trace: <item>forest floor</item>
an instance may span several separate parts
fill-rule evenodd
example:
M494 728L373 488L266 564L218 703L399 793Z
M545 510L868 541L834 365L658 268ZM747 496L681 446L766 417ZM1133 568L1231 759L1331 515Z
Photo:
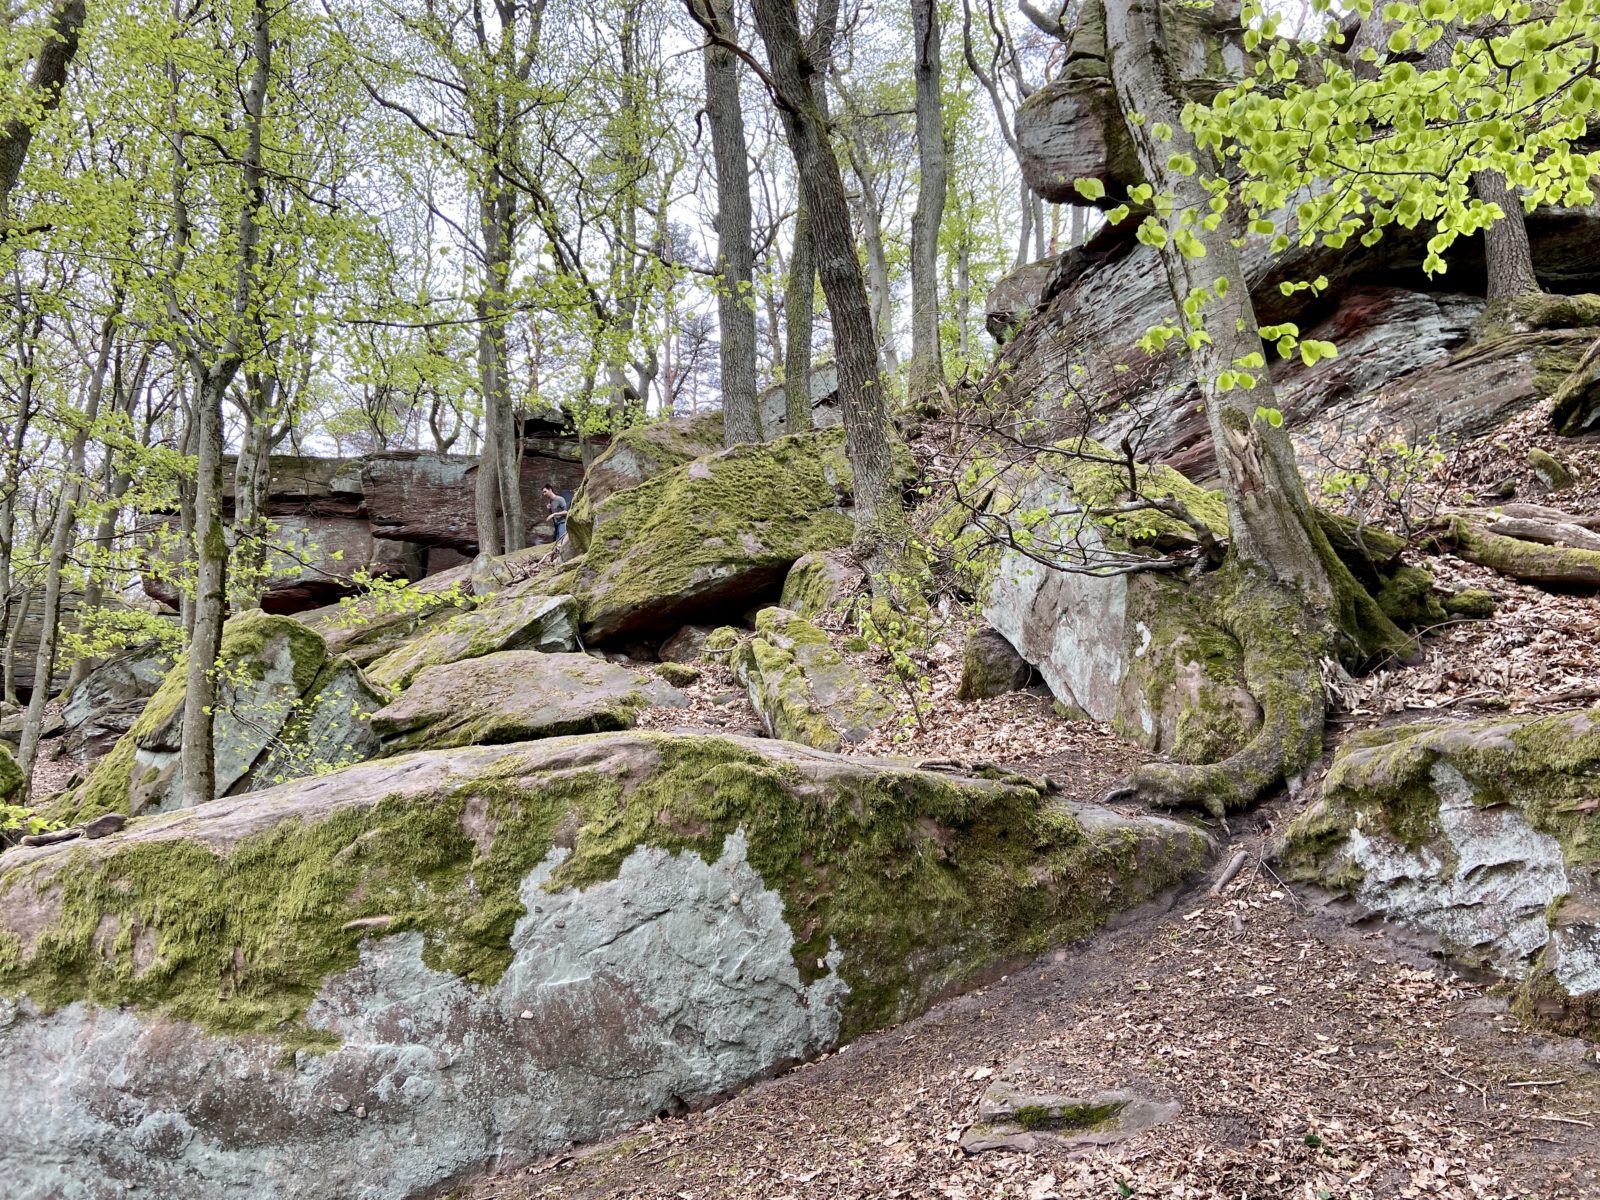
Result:
M1020 971L702 1112L647 1124L624 1136L467 1189L469 1200L645 1198L649 1200L909 1198L1339 1200L1398 1197L1588 1200L1600 1195L1600 1069L1592 1044L1544 1037L1513 1020L1490 986L1455 975L1417 937L1367 922L1346 902L1284 886L1269 870L1271 839L1299 807L1286 796L1216 831L1223 864L1242 848L1251 863L1219 898L1204 880L1077 945L1056 950ZM1445 555L1421 559L1446 590L1486 586L1500 603L1492 620L1448 623L1423 639L1421 659L1350 681L1329 735L1385 721L1578 707L1600 698L1600 611L1592 596L1551 594ZM1070 799L1092 802L1146 755L1104 726L1058 717L1048 697L1024 692L974 703L955 700L963 630L956 619L933 640L922 690L899 688L870 655L853 655L899 703L901 718L852 752L999 765L1045 775ZM969 1154L958 1145L995 1079L1071 1095L1118 1087L1182 1104L1176 1118L1117 1146L1071 1151L1057 1145ZM759 724L727 668L713 667L690 690L691 708L648 713L645 725L759 734ZM1474 473L1493 474L1505 457L1485 457ZM1590 512L1596 499L1586 492L1572 508Z
M1392 1197L1575 1199L1600 1195L1600 1072L1586 1043L1542 1038L1508 1017L1501 1002L1388 932L1354 923L1350 911L1281 886L1258 858L1284 812L1281 805L1254 813L1230 844L1250 851L1253 862L1221 897L1211 898L1205 882L1079 944L1054 951L1022 970L700 1113L651 1123L590 1150L558 1156L529 1170L485 1179L460 1195L475 1200L646 1198L651 1200L908 1198L1052 1200L1127 1197L1340 1200ZM1119 1087L1182 1104L1175 1118L1120 1145L1075 1153L1060 1147L968 1154L957 1145L994 1078L1072 1095Z

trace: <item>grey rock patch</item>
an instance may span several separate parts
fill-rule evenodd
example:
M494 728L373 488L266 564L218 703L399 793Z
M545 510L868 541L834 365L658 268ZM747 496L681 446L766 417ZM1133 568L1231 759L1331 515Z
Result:
M717 862L641 846L624 861L616 879L578 891L547 894L543 884L567 852L557 849L524 880L511 966L495 986L481 989L423 964L421 934L406 933L364 941L357 967L325 982L309 1010L308 1022L343 1039L329 1054L297 1053L290 1064L271 1038L219 1038L180 1021L76 1003L42 1016L29 1001L0 1000L0 1117L10 1134L6 1194L14 1200L109 1200L130 1190L180 1200L228 1195L339 1200L400 1200L490 1166L510 1167L577 1141L598 1138L677 1105L698 1103L836 1043L846 988L831 954L828 973L806 986L796 971L781 899L748 864L743 831L730 835Z

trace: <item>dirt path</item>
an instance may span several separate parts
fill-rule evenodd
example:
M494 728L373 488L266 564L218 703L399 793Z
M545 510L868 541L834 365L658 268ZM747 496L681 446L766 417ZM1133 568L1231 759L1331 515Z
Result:
M471 1200L632 1197L672 1200L901 1197L1050 1199L1127 1197L1340 1200L1389 1197L1595 1198L1600 1189L1600 1069L1584 1043L1544 1040L1515 1024L1495 999L1381 932L1352 927L1340 912L1286 890L1267 872L1250 866L1219 900L1201 882L1162 912L1145 910L1123 926L1042 958L1029 968L701 1113L651 1124L578 1157L559 1158L527 1172L484 1180L461 1194ZM999 1078L1067 1094L1117 1087L1182 1102L1176 1118L1119 1145L1074 1157L1063 1151L964 1153L957 1144L986 1088ZM1259 847L1261 826L1240 846Z

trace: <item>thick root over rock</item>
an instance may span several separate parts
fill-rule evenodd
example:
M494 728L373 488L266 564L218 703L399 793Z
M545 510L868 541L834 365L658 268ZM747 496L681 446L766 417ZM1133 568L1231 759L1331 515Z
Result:
M1225 589L1217 622L1241 644L1246 685L1263 710L1263 722L1253 738L1236 754L1220 762L1205 765L1151 764L1136 769L1116 795L1135 795L1154 806L1202 811L1216 817L1249 806L1283 781L1299 774L1321 754L1326 702L1322 679L1322 661L1331 655L1336 633L1332 616L1297 592L1240 567L1228 566L1234 577Z

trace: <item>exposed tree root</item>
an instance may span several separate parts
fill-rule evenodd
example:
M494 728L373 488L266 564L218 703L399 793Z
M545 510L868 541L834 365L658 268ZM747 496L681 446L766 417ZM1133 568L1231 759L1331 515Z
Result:
M1441 541L1466 560L1525 582L1555 586L1600 588L1600 551L1575 547L1546 545L1494 532L1461 516L1450 518L1438 536Z
M1335 643L1333 618L1300 594L1241 567L1227 566L1234 578L1226 590L1218 621L1242 646L1245 684L1262 708L1263 723L1252 739L1236 754L1220 762L1206 765L1150 764L1134 770L1117 794L1137 796L1154 806L1202 811L1217 817L1252 804L1287 779L1299 774L1320 755L1326 707L1320 665Z

